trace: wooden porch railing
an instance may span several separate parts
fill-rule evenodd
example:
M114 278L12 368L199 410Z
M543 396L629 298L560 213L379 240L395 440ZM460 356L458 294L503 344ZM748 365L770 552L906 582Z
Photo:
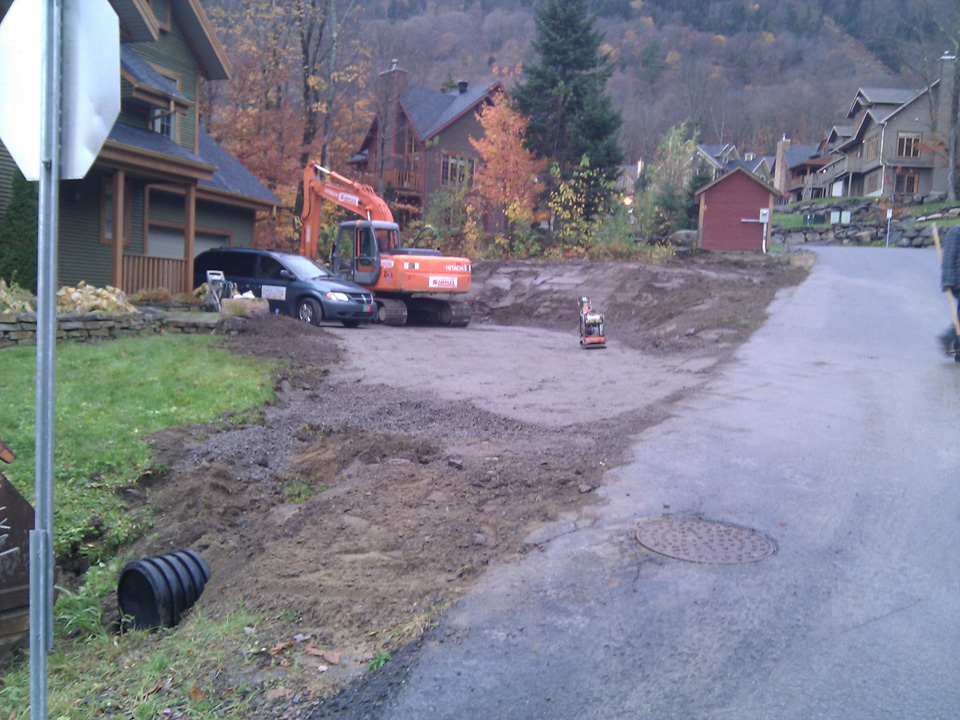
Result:
M395 169L385 169L383 175L384 186L390 185L397 189L420 193L423 193L423 177L421 173ZM378 184L378 179L375 173L364 173L359 177L359 181L369 185L376 189Z
M176 259L126 254L123 257L122 291L129 295L143 289L165 287L175 296L180 293L193 289L184 287L184 277L186 270L186 261L182 259Z

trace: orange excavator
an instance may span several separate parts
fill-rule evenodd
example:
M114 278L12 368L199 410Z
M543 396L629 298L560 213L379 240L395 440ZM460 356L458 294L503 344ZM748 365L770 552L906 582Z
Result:
M315 163L309 163L303 173L304 201L302 219L300 254L311 259L316 259L321 202L326 199L359 215L361 219L342 222L328 261L334 273L345 275L358 284L373 291L378 308L377 321L389 325L404 325L410 320L449 326L466 326L470 320L469 304L451 299L470 290L471 262L468 258L444 256L437 249L403 248L399 229L388 206L370 186L357 182Z

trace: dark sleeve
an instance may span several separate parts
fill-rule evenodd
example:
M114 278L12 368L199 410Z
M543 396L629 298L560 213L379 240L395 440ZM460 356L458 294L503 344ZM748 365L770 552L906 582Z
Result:
M960 288L960 226L954 226L947 233L942 243L942 250L943 256L942 261L941 288Z

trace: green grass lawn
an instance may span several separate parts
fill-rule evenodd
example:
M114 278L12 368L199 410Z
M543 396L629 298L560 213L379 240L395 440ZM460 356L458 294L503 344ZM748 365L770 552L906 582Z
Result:
M270 376L273 364L220 350L210 336L168 335L85 344L61 343L57 349L54 546L59 560L79 550L94 563L76 593L62 589L55 608L55 646L49 657L49 717L76 720L102 716L151 719L171 714L203 720L245 717L246 688L217 685L218 669L250 641L246 634L258 620L241 612L213 621L194 611L177 628L114 634L102 624L101 597L114 592L123 557L116 557L118 546L147 530L150 518L128 514L121 501L122 489L134 486L154 466L146 434L180 424L214 422L225 413L241 413L257 408L274 397ZM0 437L16 454L16 460L2 470L28 500L33 502L35 421L35 347L0 350ZM24 720L29 716L29 663L25 652L0 674L0 718Z
M144 531L148 519L126 512L121 499L123 488L133 487L153 463L145 435L174 425L211 422L223 413L253 408L274 397L268 374L272 368L263 361L234 355L216 347L209 336L167 335L92 343L62 343L57 347L54 504L54 548L58 559L78 550L96 560ZM33 503L35 436L35 347L20 347L0 350L0 438L17 454L14 462L2 470L29 502Z

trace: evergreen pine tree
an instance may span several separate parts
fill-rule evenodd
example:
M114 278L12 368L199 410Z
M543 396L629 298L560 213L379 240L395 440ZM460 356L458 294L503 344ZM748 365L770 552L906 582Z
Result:
M613 70L599 50L604 35L594 28L594 17L588 16L587 0L545 0L534 10L537 35L532 45L540 56L540 63L523 67L524 80L515 87L512 94L519 111L530 118L527 135L527 145L539 157L550 158L559 165L561 178L567 180L586 154L592 167L601 169L605 180L615 180L618 166L623 163L623 153L618 144L618 133L623 120L604 91Z
M14 282L36 294L37 272L38 205L38 185L25 180L19 172L14 172L11 197L0 225L0 276L8 282Z

